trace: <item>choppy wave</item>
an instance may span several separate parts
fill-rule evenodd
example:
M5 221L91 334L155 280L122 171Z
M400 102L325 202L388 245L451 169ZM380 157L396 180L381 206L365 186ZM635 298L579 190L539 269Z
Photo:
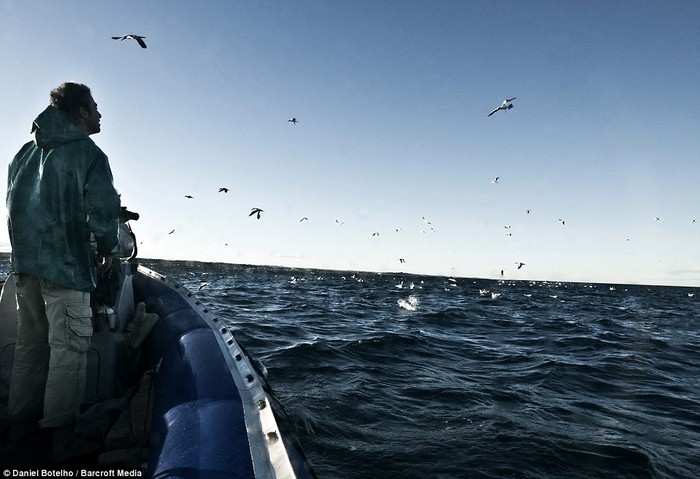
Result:
M333 478L695 478L700 477L700 295L691 288L508 282L395 275L144 260L144 264L184 284L234 329L237 339L268 368L270 382L296 422L305 451L321 478ZM402 300L412 308L399 307Z
M517 282L513 283L445 278L282 269L278 268L160 262L149 265L196 290L204 274L208 285L197 294L235 329L237 338L268 367L270 382L295 419L307 454L322 478L667 478L698 478L700 474L700 335L698 329L700 302L692 289L680 288ZM478 294L480 290L499 293L495 296ZM398 307L403 300L413 308Z

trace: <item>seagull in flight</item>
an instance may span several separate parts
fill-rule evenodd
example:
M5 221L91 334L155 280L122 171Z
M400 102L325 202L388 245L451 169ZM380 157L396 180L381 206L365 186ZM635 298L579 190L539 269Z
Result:
M261 217L261 213L265 211L259 208L252 208L250 213L249 216L257 215L257 219L260 219Z
M490 112L487 116L491 116L495 113L501 110L506 111L513 108L513 105L514 104L510 103L518 97L512 97L514 98L505 99L501 105Z
M112 39L116 40L120 40L122 41L126 39L131 39L137 41L141 48L148 48L143 39L146 38L143 36L131 34L125 34L127 35L117 36L112 36Z
M297 124L298 120L294 117L290 118L292 119L287 120L287 122L290 122L294 124L295 125Z
M497 184L500 178L500 176L496 176L491 182L493 184Z
M517 269L520 269L526 264L522 262L517 262L514 264L518 264Z
M308 217L304 217L300 219L299 222L308 221Z
M225 187L220 187L222 188L219 188L218 192L228 193L229 189Z
M192 199L194 197L190 195L185 195L184 197L188 199Z

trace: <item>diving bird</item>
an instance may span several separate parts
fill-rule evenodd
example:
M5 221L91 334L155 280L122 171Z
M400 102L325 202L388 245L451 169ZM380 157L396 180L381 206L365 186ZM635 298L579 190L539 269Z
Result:
M298 120L294 117L290 118L292 119L287 120L287 122L290 122L294 124L295 125L297 124Z
M259 208L252 208L250 213L249 216L257 215L257 219L260 219L261 217L261 213L265 211Z
M113 36L112 39L116 40L120 40L122 41L126 39L136 40L141 47L142 48L148 48L143 39L146 38L143 36L131 34L125 34L127 35L117 36Z
M220 187L222 188L219 188L218 192L221 192L228 193L229 189L225 187Z
M501 105L490 112L487 116L491 116L495 113L501 110L506 111L513 108L513 104L511 102L517 98L518 97L514 97L509 99L505 99Z

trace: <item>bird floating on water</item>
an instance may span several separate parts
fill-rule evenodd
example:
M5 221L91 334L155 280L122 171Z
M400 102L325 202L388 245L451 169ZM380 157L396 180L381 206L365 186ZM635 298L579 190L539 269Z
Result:
M513 108L513 104L511 102L517 98L518 97L514 97L509 99L505 99L501 105L490 112L487 116L491 116L495 113L501 110L506 111Z
M261 213L265 211L260 208L252 208L250 213L249 216L257 215L257 219L260 219L261 217Z
M294 117L293 117L288 120L287 121L287 122L291 122L292 123L295 125L297 124L298 120Z
M142 48L148 48L143 39L146 37L142 36L133 34L125 34L127 35L117 36L112 36L112 39L116 40L120 40L122 41L126 39L128 39L135 40L141 47Z

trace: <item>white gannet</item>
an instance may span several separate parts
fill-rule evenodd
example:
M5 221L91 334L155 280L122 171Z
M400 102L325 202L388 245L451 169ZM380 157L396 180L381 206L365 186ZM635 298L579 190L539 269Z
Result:
M491 116L495 113L501 110L506 111L512 108L513 108L513 106L511 102L517 98L518 97L514 97L509 99L505 99L501 105L490 112L487 116Z
M127 35L117 36L112 36L112 39L116 40L120 40L122 41L126 39L131 39L137 41L141 48L148 48L143 39L146 38L143 36L131 34L125 34Z

